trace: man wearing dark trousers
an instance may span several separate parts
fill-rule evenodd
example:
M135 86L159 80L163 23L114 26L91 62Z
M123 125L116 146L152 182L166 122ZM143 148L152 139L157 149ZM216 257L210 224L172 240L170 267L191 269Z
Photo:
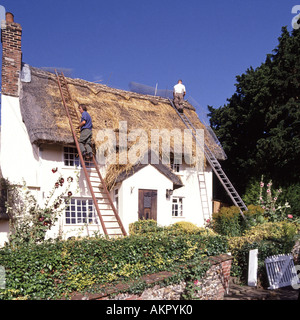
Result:
M81 114L81 121L78 127L80 130L80 135L79 144L80 150L85 160L91 160L93 156L91 144L92 134L92 121L91 117L87 111L87 109L86 105L82 104L80 105L79 106L79 110Z
M174 100L174 104L178 111L182 113L183 113L183 107L184 97L186 93L186 91L185 87L182 83L182 80L178 80L178 82L174 87L173 94Z

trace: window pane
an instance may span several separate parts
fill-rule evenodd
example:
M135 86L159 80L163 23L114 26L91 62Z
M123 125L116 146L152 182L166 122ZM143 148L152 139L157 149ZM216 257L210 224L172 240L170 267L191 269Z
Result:
M173 198L172 201L172 216L178 217L179 216L183 216L183 198Z
M151 208L151 196L144 196L144 208Z
M91 223L98 224L97 217L94 210L93 201L89 199L90 200L72 198L71 201L71 206L68 206L65 211L65 223L68 224L76 224Z

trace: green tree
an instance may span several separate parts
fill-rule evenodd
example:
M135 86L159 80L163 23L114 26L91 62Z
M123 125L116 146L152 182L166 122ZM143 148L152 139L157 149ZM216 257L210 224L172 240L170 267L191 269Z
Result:
M272 180L282 187L299 183L300 169L300 53L300 29L289 33L286 27L283 27L278 46L274 49L272 54L268 54L264 63L255 69L251 67L243 74L236 77L236 91L225 106L218 108L208 106L211 125L222 144L229 159L223 163L224 169L240 193L244 192L250 179L259 179L262 174L267 178Z

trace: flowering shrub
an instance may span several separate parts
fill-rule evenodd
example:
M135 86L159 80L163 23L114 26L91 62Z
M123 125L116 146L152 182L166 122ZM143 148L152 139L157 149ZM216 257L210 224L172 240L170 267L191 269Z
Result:
M26 185L25 181L23 181L23 188L13 185L8 186L7 212L10 218L10 228L9 241L11 245L18 246L23 243L35 243L42 242L45 238L46 232L52 227L64 210L69 201L72 196L72 192L70 190L71 185L73 182L73 178L69 176L66 180L67 182L65 185L65 180L60 174L42 207L38 202L36 198ZM51 170L55 174L58 170L56 168Z
M257 202L265 211L264 215L268 220L273 222L280 221L287 219L292 219L292 215L287 215L286 212L287 208L291 208L287 200L283 206L281 203L278 203L278 199L283 190L279 189L278 189L274 191L272 188L272 183L271 179L265 186L265 184L263 180L263 175L260 184L260 190L259 197Z

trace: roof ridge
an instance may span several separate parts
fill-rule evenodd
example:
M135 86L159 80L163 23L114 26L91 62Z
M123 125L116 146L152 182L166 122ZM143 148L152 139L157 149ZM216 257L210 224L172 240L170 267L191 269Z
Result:
M134 98L153 101L157 101L164 102L169 104L169 99L158 96L147 95L134 92L123 89L114 88L106 85L91 82L87 80L78 78L73 78L65 76L68 83L77 86L85 87L91 91L96 95L101 92L116 94L121 96L128 101L130 98ZM30 69L33 74L39 77L47 78L47 79L51 78L52 80L56 81L56 76L53 72L41 69L36 67L30 66Z

